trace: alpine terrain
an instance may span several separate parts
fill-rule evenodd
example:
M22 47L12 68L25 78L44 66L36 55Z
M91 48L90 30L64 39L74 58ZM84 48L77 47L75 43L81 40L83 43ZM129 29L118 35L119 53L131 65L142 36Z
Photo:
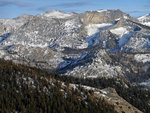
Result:
M95 98L104 97L105 102L110 104L110 109L114 109L114 112L125 113L123 112L129 113L150 112L150 95L149 91L150 85L150 14L137 18L135 18L119 10L107 10L87 11L79 14L77 13L67 13L57 10L52 11L42 14L34 15L22 15L16 18L10 19L0 19L0 54L1 62L7 62L6 60L10 61L15 65L26 66L29 68L35 68L40 70L44 73L51 74L55 78L54 81L58 80L63 85L65 81L70 84L69 87L80 86L86 90L93 89L94 91ZM20 79L18 76L23 76L23 83L28 84L27 78L17 72L16 78L17 82ZM58 87L64 91L67 85ZM32 85L33 89L39 87L36 78L37 86ZM127 106L129 107L116 107L120 102L122 106ZM43 93L48 91L48 87L47 85ZM115 99L120 101L119 103L115 101ZM70 87L65 90L71 89ZM82 94L78 97L81 98ZM28 77L31 74L27 74ZM56 82L52 83L56 85ZM42 87L44 90L44 84ZM110 103L110 98L112 99ZM123 105L124 103L128 104ZM40 92L40 90L36 92Z

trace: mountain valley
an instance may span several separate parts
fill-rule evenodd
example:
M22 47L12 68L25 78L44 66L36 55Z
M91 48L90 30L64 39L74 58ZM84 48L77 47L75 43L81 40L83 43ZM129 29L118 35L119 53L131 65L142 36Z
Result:
M98 88L95 92L98 90L99 92L116 90L114 95L123 103L127 101L127 105L134 111L148 113L150 109L150 97L149 93L150 85L150 14L137 18L135 18L119 10L106 10L88 11L81 13L66 13L58 10L54 10L42 14L34 15L22 15L16 18L10 19L0 19L0 56L1 62L8 61L13 63L13 65L27 66L29 68L34 68L44 71L44 72L54 76L62 82L66 82L74 85L75 84L83 86L85 90L88 90L84 87ZM121 113L123 113L119 107L111 107ZM73 77L73 82L66 79ZM113 100L111 105L114 106L115 101ZM125 110L127 107L123 107L124 111L129 112ZM126 98L126 93L129 93ZM132 92L133 88L136 90ZM144 99L142 101L142 95ZM108 101L109 99L104 98ZM133 97L133 99L128 99Z

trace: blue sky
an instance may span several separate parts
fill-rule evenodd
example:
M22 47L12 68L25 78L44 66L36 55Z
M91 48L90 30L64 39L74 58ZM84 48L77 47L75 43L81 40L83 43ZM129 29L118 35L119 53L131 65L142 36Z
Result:
M23 14L30 14L34 15L48 11L53 10L60 10L66 12L75 12L80 13L86 11L96 10L101 9L119 9L131 15L132 16L137 17L150 13L150 0L71 0L73 1L69 0L0 0L0 18L13 18Z

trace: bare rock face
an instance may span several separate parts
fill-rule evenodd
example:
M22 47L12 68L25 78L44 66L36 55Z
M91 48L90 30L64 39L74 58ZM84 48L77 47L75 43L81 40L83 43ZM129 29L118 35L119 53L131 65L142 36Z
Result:
M90 23L91 24L98 24L106 22L107 19L108 21L108 17L100 15L98 12L94 11L95 12L87 12L82 15L81 14L82 21L85 25Z
M149 68L147 64L150 60L147 54L149 55L150 42L149 38L150 34L149 28L136 19L125 13L119 10L99 10L95 11L88 11L80 14L74 13L66 13L59 11L53 11L38 15L34 16L28 15L23 15L19 17L12 19L0 19L0 57L9 60L16 62L22 63L26 65L35 66L40 68L49 70L53 70L54 73L70 75L80 77L91 77L89 78L103 77L130 78L131 71L136 77L137 70L141 71L142 78L143 78L148 74L142 73L140 68L135 68L136 66L140 66ZM136 56L136 54L145 54L140 56ZM142 83L145 79L141 79L140 83L141 81ZM143 59L140 61L137 59Z
M0 34L4 33L6 29L2 23L0 23L0 29L1 33Z
M81 19L83 23L87 25L88 24L94 24L109 23L114 23L112 22L122 19L120 18L135 20L137 19L132 18L130 15L126 14L119 10L99 10L97 11L88 11L82 14L81 15Z

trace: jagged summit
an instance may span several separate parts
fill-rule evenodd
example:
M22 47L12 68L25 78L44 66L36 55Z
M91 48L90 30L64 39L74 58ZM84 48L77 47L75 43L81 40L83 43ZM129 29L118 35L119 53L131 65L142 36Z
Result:
M135 21L136 21L138 20L125 13L120 10L114 10L106 9L104 10L91 11L87 11L85 12L80 14L80 17L83 19L81 19L83 23L87 25L88 24L90 23L95 24L108 23L112 23L121 19L127 19L125 20L129 19Z
M145 25L150 26L150 14L146 14L146 15L139 17L138 19L141 23Z
M43 14L40 15L51 18L65 18L69 17L73 15L73 13L66 13L59 10L51 10L53 11L49 11Z
M140 21L143 21L150 18L150 14L147 14L138 18Z

